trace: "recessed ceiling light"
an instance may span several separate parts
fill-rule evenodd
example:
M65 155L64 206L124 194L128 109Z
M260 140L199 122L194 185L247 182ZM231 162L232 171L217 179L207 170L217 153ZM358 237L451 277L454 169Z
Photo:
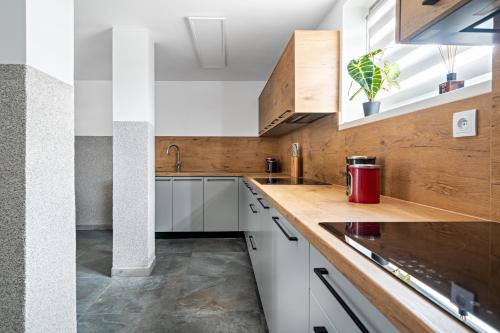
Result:
M187 17L196 53L202 68L209 69L220 69L226 67L226 56L225 35L224 18L220 17Z

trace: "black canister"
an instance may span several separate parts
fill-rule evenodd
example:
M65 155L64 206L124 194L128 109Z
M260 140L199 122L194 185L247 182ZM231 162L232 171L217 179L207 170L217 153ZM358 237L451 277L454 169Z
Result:
M273 157L267 157L266 160L266 171L269 173L277 173L278 171L278 161Z
M347 189L348 189L350 185L350 181L348 176L347 178L348 170L348 169L350 165L359 164L376 164L376 157L370 156L350 156L346 157L346 181ZM348 190L346 190L346 195L349 195Z

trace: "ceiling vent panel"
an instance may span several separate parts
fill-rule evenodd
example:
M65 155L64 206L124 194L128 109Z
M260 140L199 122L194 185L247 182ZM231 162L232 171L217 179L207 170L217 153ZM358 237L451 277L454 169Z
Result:
M224 18L218 17L187 17L194 46L196 52L202 68L207 69L221 69L226 67L226 54L225 35Z

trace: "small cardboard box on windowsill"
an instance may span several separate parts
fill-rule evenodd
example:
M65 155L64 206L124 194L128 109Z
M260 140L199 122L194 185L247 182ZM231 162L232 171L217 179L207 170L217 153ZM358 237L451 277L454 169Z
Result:
M462 80L456 80L457 76L456 73L452 72L454 73L448 73L447 76L447 82L441 83L439 86L439 94L443 94L449 92L453 90L459 89L464 87L464 81Z

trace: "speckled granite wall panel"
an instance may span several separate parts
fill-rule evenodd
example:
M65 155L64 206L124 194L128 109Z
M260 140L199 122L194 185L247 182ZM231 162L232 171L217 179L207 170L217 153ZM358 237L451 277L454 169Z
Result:
M27 66L26 79L26 155L25 159L26 181L26 305L25 309L26 313L25 325L28 332L76 332L76 258L74 162L74 87Z
M25 290L24 286L25 276L24 245L25 237L25 147L26 109L25 73L25 65L0 65L0 218L0 332L7 332L24 331L24 300Z
M74 132L73 87L28 66L20 65L0 65L0 180L2 185L0 189L0 261L0 332L76 332L75 247L74 155Z
M76 201L76 225L78 230L83 229L87 230L92 229L112 229L112 198L113 156L113 145L111 136L75 136L75 179Z
M130 122L114 121L113 126L113 257L113 275L148 275L154 264L154 127L150 122Z

